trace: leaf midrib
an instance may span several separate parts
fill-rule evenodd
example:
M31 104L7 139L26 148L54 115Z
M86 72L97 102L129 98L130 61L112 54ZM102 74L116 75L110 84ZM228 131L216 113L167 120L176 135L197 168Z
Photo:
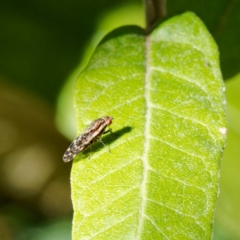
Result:
M145 88L144 86L145 91L144 95L146 103L146 109L144 133L144 145L142 157L143 167L143 177L142 182L140 187L141 201L140 207L139 210L139 219L137 231L136 235L136 239L140 239L141 237L142 230L143 226L143 220L145 216L146 196L146 191L147 175L149 166L148 165L147 157L149 146L149 136L150 130L149 132L150 122L150 104L149 93L150 89L149 84L149 74L150 68L149 63L150 59L150 36L146 34L145 41L145 51L146 49L145 56L145 70L146 68L145 77Z

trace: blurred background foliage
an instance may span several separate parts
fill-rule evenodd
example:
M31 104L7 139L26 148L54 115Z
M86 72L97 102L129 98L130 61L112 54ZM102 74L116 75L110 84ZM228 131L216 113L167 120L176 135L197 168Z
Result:
M73 104L73 94L76 77L86 64L100 39L109 31L121 25L132 24L144 26L144 14L142 1L136 0L109 1L105 0L60 1L50 0L46 1L40 0L29 1L1 0L0 5L0 180L0 240L7 240L15 239L20 240L52 240L71 239L72 206L70 196L70 176L71 164L63 164L62 155L76 134ZM212 0L208 1L186 0L173 1L169 0L167 4L167 18L172 16L190 10L196 13L203 21L213 35L219 47L221 60L221 66L227 89L227 107L229 126L228 143L222 164L220 196L217 205L213 239L240 239L240 160L240 74L240 29L240 0Z

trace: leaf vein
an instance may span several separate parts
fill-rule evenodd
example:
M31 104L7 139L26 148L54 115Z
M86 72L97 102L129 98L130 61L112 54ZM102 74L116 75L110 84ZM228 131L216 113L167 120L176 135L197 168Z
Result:
M104 230L100 231L93 235L91 235L89 239L91 239L95 237L103 232L104 232L110 229L111 228L112 228L122 222L134 215L136 212L134 212L128 215L124 218L119 221L118 221L111 225L108 225L108 227L103 229Z
M209 97L209 95L206 89L204 88L196 82L193 81L185 75L181 75L181 79L198 87L198 89L199 89L203 92L204 92L207 98L212 105L215 106L215 104ZM180 78L178 74L177 76L175 73L167 71L164 69L158 66L159 67L151 67L152 70L158 71L163 73L167 73L178 79Z
M214 141L216 144L216 139L213 135L209 129L209 127L205 124L202 122L195 119L190 118L182 115L178 113L173 112L163 108L159 105L155 104L151 104L151 107L155 108L159 110L165 111L180 118L182 118L186 120L188 120L194 123L196 123L204 127L208 131L209 135Z
M203 161L204 157L196 155L192 153L188 152L185 150L179 148L169 142L165 141L164 142L161 138L153 137L155 136L150 136L150 138L161 142L173 148L186 154L190 156L195 157L201 159L202 159L202 160L205 165L205 162Z
M149 222L150 220L150 222L156 229L158 231L167 239L168 239L170 238L166 235L164 233L157 225L154 220L153 220L149 217L147 216L149 215L144 214L144 216Z
M194 219L194 220L199 227L204 231L206 230L202 227L202 226L198 221L196 217L192 215L186 214L177 210L177 209L169 207L169 206L162 204L162 203L149 198L146 198L146 200L154 203L167 209L171 210L180 215L183 216L190 217L188 218Z
M207 199L206 193L206 189L200 188L202 187L192 185L187 183L184 181L173 177L167 176L163 174L162 173L157 171L150 167L149 170L158 174L167 179L170 179L183 184L184 185L188 187L197 188L195 189L201 190L205 195Z
M78 223L81 225L82 222L88 218L101 211L103 211L103 208L105 208L105 209L112 205L114 202L124 197L126 197L127 194L131 193L131 191L136 189L140 187L138 186L134 186L128 190L124 192L120 195L117 197L113 199L112 200L112 201L107 203L107 204L99 206L100 207L93 209L96 210L90 213L91 214L86 214L82 213L84 217L83 221Z
M122 169L129 166L130 165L134 162L138 160L139 160L139 158L135 158L135 159L131 161L126 164L123 165L118 168L116 168L112 171L108 171L106 174L101 176L101 177L93 179L95 180L91 182L88 182L90 183L82 188L83 189L85 189L90 187L90 186L95 184L102 180L108 176L111 176L109 175L113 174Z

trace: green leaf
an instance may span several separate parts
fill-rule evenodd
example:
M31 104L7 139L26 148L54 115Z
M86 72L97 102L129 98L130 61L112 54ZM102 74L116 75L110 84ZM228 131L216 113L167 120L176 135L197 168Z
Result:
M240 60L240 33L239 28L240 20L239 16L240 10L240 1L216 0L200 0L202 1L194 0L190 1L182 0L177 1L173 0L166 1L167 5L167 11L169 16L175 15L177 13L182 12L187 10L192 11L198 15L203 21L213 36L219 48L220 53L220 58L221 68L223 73L224 79L229 79L227 78L232 77L239 72Z
M110 146L111 152L99 142L93 145L90 159L88 150L75 158L72 171L72 196L74 209L73 232L73 239L210 239L212 232L212 223L218 188L219 167L226 136L225 103L224 90L218 59L218 51L213 40L200 20L191 12L173 18L158 26L149 36L145 37L143 30L137 27L125 27L117 29L106 36L96 49L88 65L78 78L75 94L75 104L79 134L95 119L107 115L114 117L112 128L117 135L107 135L102 138L104 143Z
M87 43L89 44L85 50L84 56L79 64L69 77L65 85L62 90L58 99L56 119L57 125L60 132L68 138L71 139L76 136L76 128L75 111L73 105L73 90L75 86L77 77L78 77L80 72L82 71L89 61L89 60L100 40L109 32L121 26L126 25L135 25L144 26L143 6L142 3L132 4L128 3L122 5L104 12L102 15L102 17L96 20L97 25L97 31L95 31L91 41Z

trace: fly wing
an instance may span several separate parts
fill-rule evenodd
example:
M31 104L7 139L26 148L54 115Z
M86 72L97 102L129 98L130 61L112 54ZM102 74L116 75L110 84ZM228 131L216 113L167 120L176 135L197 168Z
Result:
M100 137L107 125L105 119L101 118L99 118L92 122L88 128L83 132L83 134L76 138L71 144L64 154L63 159L64 162L68 162L72 160L77 154L87 148L91 143L95 141Z
M63 160L64 162L68 162L72 160L77 154L83 150L82 141L82 135L81 135L75 139L68 148L65 152L63 156Z

